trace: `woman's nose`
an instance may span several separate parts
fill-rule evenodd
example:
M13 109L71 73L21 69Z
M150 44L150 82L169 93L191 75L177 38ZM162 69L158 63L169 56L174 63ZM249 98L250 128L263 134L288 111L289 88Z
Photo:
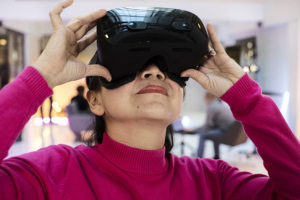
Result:
M141 78L144 79L148 79L150 78L154 80L158 79L159 80L165 80L165 74L159 70L159 68L155 65L153 65L155 64L151 65L144 70L141 74Z

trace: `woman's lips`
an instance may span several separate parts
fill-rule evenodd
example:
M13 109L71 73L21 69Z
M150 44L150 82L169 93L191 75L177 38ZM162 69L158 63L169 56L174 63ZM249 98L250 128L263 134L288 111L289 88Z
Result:
M166 89L160 86L156 86L150 85L152 86L148 86L142 89L138 94L153 93L161 93L159 94L167 95L167 93Z

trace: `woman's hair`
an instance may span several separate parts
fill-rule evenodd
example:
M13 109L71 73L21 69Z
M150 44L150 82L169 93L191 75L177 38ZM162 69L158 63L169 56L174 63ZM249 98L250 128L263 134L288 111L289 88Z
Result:
M106 131L106 124L104 119L103 116L98 116L94 114L93 115L93 123L90 128L93 132L89 139L85 140L86 145L91 146L95 145L96 144L101 144L103 140L103 135ZM166 155L171 152L172 149L174 144L173 137L173 128L171 123L166 129L166 135L164 144L165 148L165 153ZM101 88L100 77L96 76L89 78L89 82L88 87L90 91L101 92ZM143 68L143 69L151 64L155 64L157 66L161 69L163 69L159 67L166 64L165 63L160 57L154 57L147 62ZM185 89L184 91L184 97L185 95Z

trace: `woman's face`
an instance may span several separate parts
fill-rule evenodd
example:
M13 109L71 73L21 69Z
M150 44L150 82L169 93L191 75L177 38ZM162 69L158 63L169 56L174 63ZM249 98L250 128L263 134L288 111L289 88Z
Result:
M175 82L170 79L163 73L159 69L155 64L150 65L144 70L138 74L135 80L115 89L109 90L103 87L98 94L101 100L101 104L103 108L105 120L136 120L136 121L145 119L148 120L159 120L160 122L164 122L168 125L175 121L180 115L182 107L183 97L183 89Z

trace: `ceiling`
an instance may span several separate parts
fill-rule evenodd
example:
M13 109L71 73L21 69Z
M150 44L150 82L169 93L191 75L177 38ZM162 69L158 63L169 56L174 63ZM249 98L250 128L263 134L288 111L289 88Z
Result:
M120 7L155 7L178 8L192 12L199 16L201 19L205 19L211 21L226 21L255 22L262 21L264 14L264 2L267 0L74 0L73 5L63 11L62 16L63 20L69 20L76 16L88 13L97 9L103 8L107 10ZM0 0L0 20L13 21L19 20L28 21L42 21L49 20L49 12L62 0Z
M193 2L228 2L242 2L263 3L267 1L268 0L180 0L178 1L184 2L188 2L186 1ZM43 2L48 1L52 2L56 1L59 2L62 0L16 0L14 1L27 2L32 1ZM109 0L111 2L133 2L131 1L138 2L145 2L145 0ZM107 2L108 0L74 0L77 2ZM156 1L174 2L174 0L158 0ZM154 0L151 0L152 1Z

